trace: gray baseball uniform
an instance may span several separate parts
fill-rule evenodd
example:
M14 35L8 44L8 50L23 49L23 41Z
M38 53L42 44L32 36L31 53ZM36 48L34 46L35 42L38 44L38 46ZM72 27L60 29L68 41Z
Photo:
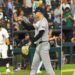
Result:
M55 75L55 74L52 67L50 59L49 52L50 46L48 42L48 23L46 19L47 18L43 18L43 19L39 21L35 24L33 24L35 28L35 37L39 32L40 30L44 30L45 31L43 35L39 40L35 42L37 45L36 50L34 55L32 64L31 68L31 72L30 75L36 75L37 70L40 62L40 60L42 60L45 68L48 74L49 75ZM40 44L40 42L41 42L41 43Z

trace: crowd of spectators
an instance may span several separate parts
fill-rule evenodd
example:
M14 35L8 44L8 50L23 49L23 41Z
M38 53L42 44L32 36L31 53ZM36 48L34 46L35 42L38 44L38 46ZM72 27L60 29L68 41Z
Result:
M30 38L31 37L35 34L30 35L31 33L29 31L33 32L31 31L35 29L33 28L32 25L35 20L35 10L40 9L43 11L43 15L45 16L48 21L49 27L49 40L51 44L51 47L60 47L61 45L61 7L60 0L50 0L52 1L46 0L41 1L43 0L23 0L21 1L17 0L13 2L13 8L14 6L13 11L13 21L14 31L17 32L26 31L25 35L26 34L28 30L29 34ZM14 44L15 42L14 46L15 48L19 48L20 46L20 49L22 44L19 43L22 43L24 36L18 33L19 34L15 34L14 37L14 41L15 39ZM56 58L52 58L54 59L58 59L57 58L57 53L55 52L50 54L54 54L50 56L53 57L55 56ZM53 31L53 28L59 28L59 30ZM53 62L54 68L56 67L56 62ZM26 5L26 1L30 1L30 5L29 3L27 4ZM25 62L24 64L26 64Z
M37 0L30 0L26 1L28 0L21 0L23 1L16 0L15 2L14 0L13 8L14 6L13 11L13 18L14 30L17 31L28 30L32 30L34 29L30 26L33 24L34 20L35 12L34 14L35 9L42 9L44 15L47 19L48 20L49 28L59 28L60 30L58 31L57 31L60 36L61 31L61 27L63 28L65 26L66 28L74 26L75 21L74 20L74 9L75 3L74 5L75 1L73 0L61 0L63 1L57 0L52 0L48 2L47 1L49 0L42 0L44 1L40 0L41 1ZM63 37L64 41L68 42L71 41L72 37L74 38L73 35L73 29L71 28L67 30L63 29L62 29ZM30 5L30 6L26 6L28 5L29 5L29 4L25 4L29 1L30 1ZM62 5L61 3L62 1ZM62 24L61 22L62 20Z
M12 9L13 7L12 0L0 0L1 1L0 4L0 13L2 13L1 16L3 14L2 22L4 27L8 29L11 29L11 25L12 17Z
M62 3L63 15L62 17L63 25L68 26L73 26L74 24L74 19L75 15L74 17L75 13L75 9L74 11L75 7L74 9L75 5L75 0L63 0Z
M74 29L75 25L75 0L62 0L62 36L63 40L62 43L68 42L71 44L73 43L74 45L75 41L75 27ZM70 49L66 47L61 48L63 49L62 52L62 57L63 63L70 63L71 62L69 58L70 57L66 55L69 54L70 56ZM67 43L67 44L68 44L69 43ZM73 51L74 51L74 50L73 49ZM75 55L75 52L74 53Z
M26 4L23 4L27 2L23 2L28 0L23 0L22 4L20 4L19 0L16 0L16 3L14 0L14 3L13 8L14 6L13 11L13 17L14 31L21 31L25 30L29 31L30 30L34 30L34 28L32 26L33 23L35 18L35 10L40 9L42 10L44 15L48 21L49 27L49 28L53 28L56 27L60 29L59 31L55 31L56 33L57 34L51 36L60 35L61 31L60 26L61 28L61 8L60 1L59 0L53 1L54 0L47 2L45 0L41 1L43 0L38 1L40 0L30 0L32 4L32 7L26 7ZM53 30L52 33L54 34Z
M40 9L43 11L43 15L45 16L48 21L49 29L49 40L51 47L61 47L61 39L63 43L64 42L70 42L75 43L75 36L73 36L74 28L71 26L75 26L75 0L61 0L63 1L59 0L0 0L0 14L2 11L3 15L3 25L5 28L9 30L9 32L11 39L14 38L14 48L20 48L27 43L28 40L31 41L29 40L33 37L34 33L34 27L33 29L32 25L35 20L35 10ZM57 57L52 59L57 59L58 54L57 53L58 52L52 53L50 54L55 54L50 57L55 57L53 56ZM29 39L26 41L24 40L25 36L23 35L28 35L29 37ZM62 58L64 58L64 53L62 50ZM25 62L24 59L26 57L23 56L23 62ZM61 33L61 29L62 27L62 31ZM64 28L65 26L66 28L66 29ZM62 1L62 5L61 3ZM27 63L23 63L25 64ZM54 63L55 65L55 62Z
M64 38L66 42L71 42L72 37L74 36L73 33L75 30L73 27L75 24L75 0L62 0L62 26L63 28L66 27L66 31L64 28L63 31L64 35L62 35L66 37ZM72 27L72 28L71 29L71 27ZM68 28L68 29L67 30L67 28ZM68 32L68 33L67 34L67 32Z

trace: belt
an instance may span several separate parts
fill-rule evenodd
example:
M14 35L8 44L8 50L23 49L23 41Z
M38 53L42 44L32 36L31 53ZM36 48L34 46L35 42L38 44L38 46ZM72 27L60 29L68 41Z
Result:
M40 41L39 44L43 43L44 42L49 42L47 41Z

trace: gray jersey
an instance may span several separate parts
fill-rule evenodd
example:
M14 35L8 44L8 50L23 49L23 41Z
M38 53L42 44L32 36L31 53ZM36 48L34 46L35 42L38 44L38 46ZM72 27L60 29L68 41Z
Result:
M40 30L44 30L45 31L42 37L37 41L34 43L39 43L41 41L48 41L48 23L46 19L47 18L43 18L43 19L38 21L37 23L33 24L35 28L35 37L39 32Z
M46 19L47 18L43 18L43 19L39 21L35 24L33 24L35 28L35 36L38 35L38 34L40 30L44 30L45 31L41 38L37 41L36 42L37 46L36 47L35 54L34 55L32 64L31 69L30 75L36 75L37 70L38 66L40 63L40 59L41 59L46 70L48 74L49 75L55 75L55 74L52 67L50 60L49 52L50 46L48 42L44 42L40 44L38 43L41 41L48 41L48 23Z

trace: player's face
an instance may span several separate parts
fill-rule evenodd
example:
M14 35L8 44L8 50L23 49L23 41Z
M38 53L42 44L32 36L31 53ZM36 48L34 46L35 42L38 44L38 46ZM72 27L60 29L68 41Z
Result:
M35 15L37 20L41 19L40 18L41 13L40 12L36 12L36 14Z

